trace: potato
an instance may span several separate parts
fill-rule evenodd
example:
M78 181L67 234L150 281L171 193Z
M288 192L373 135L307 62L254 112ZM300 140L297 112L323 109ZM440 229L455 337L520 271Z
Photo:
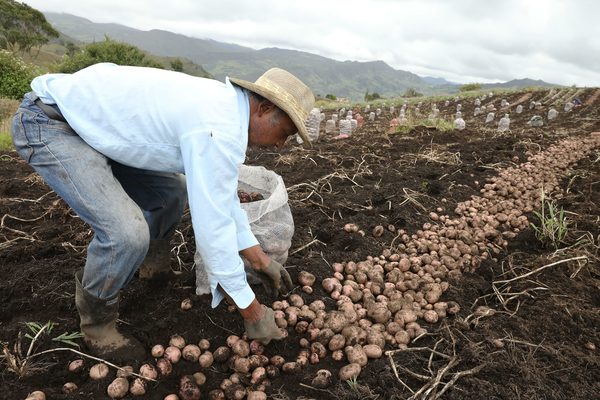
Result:
M324 327L331 329L335 333L341 332L343 328L347 325L347 320L343 313L338 311L333 311L328 313L325 319Z
M211 391L210 391L208 395L209 396L209 400L226 400L224 392L220 389L215 389Z
M207 379L205 375L201 372L197 372L192 375L194 382L199 386L203 386Z
M83 359L77 359L70 362L68 367L68 371L73 373L80 372L83 368L85 364L85 363Z
M327 352L327 350L324 345L318 342L315 342L311 344L310 349L311 353L314 353L318 355L320 359L322 359L326 356Z
M428 310L423 313L423 318L426 322L431 323L435 323L437 322L439 317L437 312L433 310Z
M166 396L165 396L164 400L179 400L179 397L175 394L170 394Z
M127 393L129 389L129 384L126 378L119 377L109 384L107 391L108 396L112 399L120 399L124 397Z
M207 368L211 367L214 361L214 357L212 353L208 351L205 351L198 359L198 361L201 368Z
M192 344L188 344L183 348L182 353L182 357L186 360L192 362L196 362L200 356L201 352L200 348L196 345Z
M165 353L164 356L173 364L174 364L178 363L181 358L181 351L178 347L172 346L170 346L165 349Z
M225 397L229 400L241 400L245 398L247 393L246 392L246 388L240 384L233 384L229 386L224 390L225 394Z
M298 283L302 286L307 286L311 287L315 283L316 277L312 274L306 271L300 271L298 275Z
M292 374L299 373L301 369L301 365L296 362L287 362L283 364L282 369L283 372L288 374Z
M89 374L90 378L94 380L98 380L103 379L108 375L109 369L107 365L103 363L99 363L94 365L90 368Z
M196 384L192 376L186 375L180 379L180 386L179 395L182 400L200 400L201 394L199 387Z
M377 359L382 357L383 353L382 349L380 346L373 344L369 344L364 346L363 347L364 352L368 358L373 359Z
M161 376L167 376L171 374L173 370L172 364L169 360L165 358L162 358L157 360L156 364L156 368Z
M147 393L146 392L146 382L144 379L137 377L139 378L135 378L131 385L129 390L132 395L137 396L142 396Z
M408 332L402 329L397 332L394 336L394 338L397 344L408 345L410 342L411 337L410 336Z
M213 356L214 360L219 363L221 363L226 362L229 358L231 354L231 351L229 347L224 346L220 346L214 351Z
M33 391L35 392L31 392L25 400L45 400L46 398L45 393L41 391Z
M73 382L68 382L64 384L62 388L62 392L65 394L71 394L77 391L78 390L78 386Z
M345 349L345 353L348 360L351 364L355 363L363 367L367 365L368 361L367 355L365 353L361 345L357 344L353 346L347 346Z
M256 340L252 340L249 345L251 354L260 355L264 354L265 349L264 345L260 342Z
M158 376L158 372L155 367L150 364L143 364L140 368L139 373L144 377L150 379L156 379Z
M344 230L345 231L349 233L357 232L359 229L358 225L357 225L353 223L346 223L343 228Z
M269 360L270 364L279 368L282 367L285 362L285 360L282 356L278 355L274 355L276 356L272 356Z
M338 291L338 292L342 290L342 286L339 280L335 278L327 278L322 281L322 286L324 290L328 293L330 293L334 291Z
M365 330L364 330L359 327L355 325L351 325L344 327L341 333L345 338L346 345L362 344L366 342L366 334Z
M317 341L324 345L328 345L328 344L330 340L335 334L331 329L327 328L322 328L324 329L321 329L317 337Z
M308 294L312 294L313 292L313 288L310 286L302 286L301 290L305 293Z
M318 354L316 353L311 353L309 356L309 363L313 365L316 364L320 362L320 358Z
M234 382L229 379L224 379L221 383L219 387L223 390L224 390L233 384L233 383Z
M235 342L236 342L240 340L239 336L235 335L231 335L227 337L226 342L227 346L231 348Z
M291 306L295 307L299 309L304 305L304 301L300 295L296 294L291 294L293 295L290 295L288 300L291 305Z
M344 358L344 354L342 350L335 350L337 351L333 351L331 357L332 355L332 359L333 359L336 361L340 361Z
M345 345L346 340L344 336L340 334L335 334L331 339L328 344L328 346L329 350L334 351L343 349Z
M372 235L377 238L381 237L383 234L385 230L384 226L378 225L374 228L373 227Z
M255 385L258 384L263 381L267 377L266 370L264 367L258 367L252 372L251 379L251 384Z
M240 357L236 359L235 358L233 369L237 372L244 374L248 373L250 370L250 363L248 359L249 358Z
M330 386L332 382L332 375L330 371L325 369L322 369L317 371L316 375L313 379L312 382L312 386L320 389L324 389Z
M268 378L275 378L279 376L280 375L280 371L279 368L273 365L266 365L265 368L267 375Z
M116 377L121 377L128 378L131 376L132 376L133 371L133 367L131 366L123 366L118 369L117 368Z
M198 344L198 346L202 351L206 351L207 350L210 348L210 344L209 340L205 339L201 339Z
M234 343L231 346L233 353L241 357L247 357L250 353L250 347L248 343L243 340L239 340Z
M267 396L265 392L261 391L248 391L247 396L247 400L267 400Z
M188 298L187 298L183 300L182 301L180 306L183 311L186 311L191 309L193 305L192 300Z
M346 381L348 380L357 378L360 375L361 371L361 366L358 364L352 363L350 364L345 366L340 369L339 373L339 377L342 381Z
M178 335L174 335L170 337L169 345L172 346L176 347L180 350L184 348L186 344L185 340L182 336Z
M164 347L162 345L158 344L156 345L154 345L151 350L151 353L154 358L159 358L163 356L165 351Z

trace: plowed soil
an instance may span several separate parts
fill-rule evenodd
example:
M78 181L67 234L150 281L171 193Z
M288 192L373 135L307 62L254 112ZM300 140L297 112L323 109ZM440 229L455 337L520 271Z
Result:
M328 389L316 389L310 384L318 369L330 369L335 376L343 364L328 357L316 365L307 365L299 375L274 378L267 392L272 399L411 399L524 399L600 399L600 149L564 173L561 193L553 196L565 210L570 221L566 244L558 251L542 247L530 229L519 234L496 258L485 261L477 270L454 280L443 298L461 304L460 313L427 327L429 332L410 347L435 349L441 356L426 350L402 351L368 363L355 384L336 380ZM302 294L306 301L322 298L332 309L336 303L321 290L320 280L331 275L332 262L361 261L391 247L396 234L387 228L380 238L370 234L377 224L416 233L428 219L429 212L439 208L451 216L456 204L478 194L486 179L567 137L582 137L600 129L600 115L596 89L589 89L578 94L585 105L564 114L559 98L545 101L541 109L529 110L529 99L523 101L524 113L511 113L511 132L499 135L492 125L484 125L485 115L473 117L473 99L462 101L467 130L442 132L426 127L416 127L406 134L385 134L391 115L385 111L375 122L368 122L352 137L343 141L324 136L310 151L292 145L279 152L249 151L247 164L264 166L282 175L286 184L296 229L287 266L293 277L302 269L318 276L313 295ZM49 339L78 329L78 316L74 304L74 272L82 267L91 231L15 152L0 155L0 341L12 355L19 340L25 356L30 342L26 322L57 323L50 335L37 342L31 353L67 346ZM185 215L172 242L172 269L182 272L175 281L158 287L136 279L122 291L119 328L134 335L149 348L156 343L167 344L171 335L180 334L190 343L209 338L212 349L224 344L227 335L243 333L243 324L237 313L229 313L224 304L213 310L208 296L196 296L193 265L194 243L189 214ZM91 381L87 369L77 374L67 372L67 364L77 356L69 351L54 351L34 358L27 375L19 376L0 359L0 399L24 399L31 390L44 390L48 399L107 399L106 388L115 375L114 369L104 381ZM201 370L198 364L182 361L175 366L173 375L150 386L145 399L159 399L178 390L179 376ZM517 280L512 288L513 299L503 303L493 293L493 282L547 266L527 279ZM299 352L299 335L291 329L287 340L268 345L267 352L293 361ZM205 372L209 379L202 389L204 397L230 375L226 367L216 364ZM533 114L545 116L551 103L558 104L559 118L538 129L525 124ZM425 393L418 390L437 376L448 385L445 393ZM473 319L473 309L487 304L495 314ZM71 395L61 393L64 382L74 381L80 389ZM531 92L531 100L549 99L556 91ZM348 222L356 223L365 233L346 233L342 228ZM182 299L191 297L194 307L187 312L180 309ZM446 108L437 103L445 117L456 111L454 100ZM515 103L527 93L520 92L506 97L508 103ZM257 288L259 299L266 303L273 301ZM446 366L451 374L440 375ZM497 109L501 99L493 97Z

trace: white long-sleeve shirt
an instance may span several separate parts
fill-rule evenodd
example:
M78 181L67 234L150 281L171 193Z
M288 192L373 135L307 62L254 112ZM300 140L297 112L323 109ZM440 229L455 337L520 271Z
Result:
M110 159L131 167L164 172L185 173L189 203L196 244L207 270L213 297L212 306L216 307L224 297L217 289L218 283L240 308L245 308L256 298L247 281L239 251L258 244L250 229L246 214L241 208L237 195L238 169L244 161L248 138L249 102L247 93L227 80L223 83L176 72L150 68L123 66L104 63L91 66L72 74L49 74L35 78L30 86L45 104L57 104L68 123L86 143Z

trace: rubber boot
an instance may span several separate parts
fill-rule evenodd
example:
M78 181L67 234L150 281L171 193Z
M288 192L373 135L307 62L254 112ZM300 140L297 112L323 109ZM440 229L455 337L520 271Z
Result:
M170 280L176 276L170 268L170 245L169 240L151 240L147 254L139 269L139 278L143 279L159 281L165 281Z
M129 335L121 334L116 327L116 323L118 316L119 300L118 295L112 299L100 299L92 295L84 289L81 282L83 271L79 271L75 275L76 286L75 301L80 317L80 329L84 336L84 341L91 352L95 355L108 361L123 362L139 361L145 359L146 355L145 349L138 340Z

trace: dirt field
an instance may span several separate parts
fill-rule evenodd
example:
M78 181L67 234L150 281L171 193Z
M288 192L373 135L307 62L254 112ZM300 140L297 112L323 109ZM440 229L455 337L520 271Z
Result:
M531 228L523 231L493 258L486 259L474 272L466 272L454 279L442 298L460 303L461 312L426 327L429 333L412 343L407 349L368 363L354 385L334 379L334 384L325 390L310 386L317 369L328 368L335 374L346 363L326 358L318 364L306 366L299 375L274 378L268 392L272 399L525 399L600 399L600 142L594 151L563 172L559 191L550 194L565 210L570 223L566 242L559 250L544 248L536 239ZM332 310L336 303L321 289L320 280L332 275L331 264L374 257L397 244L396 233L386 230L380 238L370 234L376 225L391 225L412 234L429 221L429 212L441 208L443 213L453 216L456 205L478 195L486 180L567 138L589 137L591 132L600 130L599 91L590 88L578 94L585 105L564 114L549 91L507 95L512 131L501 135L483 123L486 114L473 118L473 99L462 101L467 130L443 132L419 126L407 134L385 134L391 116L385 111L375 122L367 123L351 138L339 141L325 136L311 151L292 146L278 153L251 151L248 156L249 165L262 165L282 175L288 189L296 229L287 266L293 277L302 269L318 276L313 295L302 294L307 302L321 298ZM29 333L26 322L56 322L53 334L78 331L78 319L74 304L74 272L82 267L91 232L14 152L0 155L0 322L0 341L13 353L20 334ZM208 296L194 296L193 240L189 214L183 220L172 243L172 268L182 272L177 281L160 288L135 279L122 293L121 328L133 334L149 348L156 343L166 344L172 334L181 334L190 344L207 337L212 349L224 344L227 335L244 333L239 315L228 313L223 305L212 311ZM75 374L67 372L67 364L76 357L74 353L56 351L36 358L33 375L20 377L8 370L4 361L0 367L0 399L24 399L32 390L43 390L49 399L104 399L115 370L104 381L90 381L87 369ZM177 393L179 377L200 370L199 365L183 361L175 365L175 373L150 386L145 399L163 399L167 393ZM289 339L268 346L268 355L280 354L293 361L299 352L299 335L291 328ZM541 128L530 128L525 124L534 113L544 116L552 102L556 102L560 117ZM202 391L204 396L230 374L224 366L217 364L205 371L208 380ZM77 394L63 395L61 386L71 380L79 386ZM366 234L348 233L341 228L350 221L360 226ZM47 338L39 342L33 352L60 346ZM190 296L195 306L189 311L180 310L180 301ZM442 115L451 115L456 109L453 101L446 107L438 101ZM540 110L528 110L530 100L547 99ZM493 310L485 315L472 314L482 304ZM520 98L526 111L519 115L512 112ZM31 341L22 337L24 353ZM261 301L273 301L258 290ZM509 287L499 282L513 279ZM499 97L492 98L499 109Z

